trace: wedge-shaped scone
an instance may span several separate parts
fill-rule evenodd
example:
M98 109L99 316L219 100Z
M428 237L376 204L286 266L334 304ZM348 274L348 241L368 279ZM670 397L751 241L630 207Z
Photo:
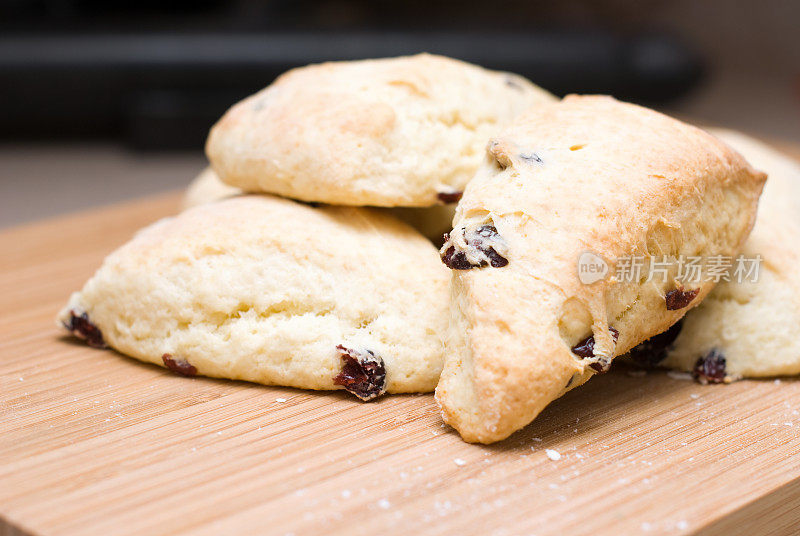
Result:
M211 130L205 149L213 168L224 182L250 192L267 192L305 201L364 206L428 206L455 201L482 161L485 141L521 112L534 105L554 101L554 97L519 76L490 70L445 57L423 54L413 56L312 65L288 71L267 88L232 107Z
M800 171L800 164L758 141L739 133L725 130L713 130L714 134L738 151L753 165L767 172L769 177L760 200L756 223L742 251L742 261L734 258L724 280L720 281L706 299L667 334L645 343L631 355L641 363L648 365L658 364L693 373L699 381L718 383L742 378L800 374L800 341L794 334L800 322ZM760 264L750 262L760 258Z
M107 345L127 355L189 375L195 374L311 389L347 389L364 400L384 393L433 391L444 361L441 337L448 323L448 270L442 266L435 248L414 230L394 218L370 209L333 207L317 208L266 195L240 197L200 206L146 228L108 258L80 292L74 294L58 319L65 327L95 346Z
M444 262L453 269L451 296L451 323L445 367L436 393L445 421L455 427L466 441L488 443L500 440L532 421L549 402L610 365L611 359L651 336L665 330L706 295L714 283L703 280L694 287L682 286L675 264L664 263L671 271L663 277L628 279L618 275L618 259L636 256L664 261L683 255L732 255L741 247L752 225L764 175L751 169L743 158L709 134L652 111L605 97L567 97L561 102L528 112L489 144L489 161L469 184L456 212L453 231L441 251Z

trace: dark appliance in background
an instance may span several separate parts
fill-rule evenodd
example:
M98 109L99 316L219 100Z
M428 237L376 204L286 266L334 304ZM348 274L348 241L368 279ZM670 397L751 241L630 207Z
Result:
M316 14L314 2L216 2L212 0L191 3L141 2L134 4L68 0L36 2L9 0L0 5L0 140L38 140L113 139L139 149L196 149L202 146L209 127L232 103L260 89L289 68L315 62L411 54L424 51L451 56L491 68L518 72L554 93L607 93L636 102L659 104L683 94L697 82L702 67L697 57L679 42L660 34L619 35L597 30L496 27L465 23L442 25L446 30L402 30L419 21L403 10L395 19L390 9L371 14L366 22L327 21L324 14L332 9ZM354 4L345 2L342 9L352 9Z

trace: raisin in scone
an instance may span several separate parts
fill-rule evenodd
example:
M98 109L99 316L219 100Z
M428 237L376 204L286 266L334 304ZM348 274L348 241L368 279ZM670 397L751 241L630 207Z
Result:
M317 64L290 70L262 91L233 106L211 130L205 149L213 168L224 182L247 191L272 193L304 201L356 206L430 206L456 199L481 162L486 139L528 107L553 101L554 97L520 76L493 71L442 56L422 54L405 57Z
M661 365L690 372L701 382L725 382L745 377L758 377L800 374L800 342L793 334L800 322L800 253L797 247L800 242L800 164L758 141L739 133L725 130L712 130L714 134L739 152L753 165L767 172L769 177L760 200L756 223L742 251L743 259L741 263L734 261L726 276L730 281L722 280L697 308L689 312L678 327L670 334L636 349L631 356L643 365ZM760 257L762 261L755 265L749 261Z
M454 228L441 251L443 261L453 270L451 285L451 317L445 367L435 393L444 417L467 441L489 443L500 440L531 422L550 401L609 367L612 359L673 324L710 292L712 281L689 288L676 279L675 263L666 264L671 272L648 281L638 276L630 281L616 275L617 260L632 256L663 261L682 255L731 255L739 250L751 228L765 175L753 170L743 158L708 133L647 109L600 96L569 96L559 103L539 107L522 116L488 144L489 160L467 187L455 213ZM588 256L594 265L608 264L608 273L591 284L581 283L578 264Z
M431 207L410 207L378 208L374 209L383 211L409 224L435 244L441 245L443 234L450 230L455 209L455 202ZM207 168L196 177L189 185L184 195L182 204L184 209L243 194L242 190L223 183L211 168Z
M81 291L74 294L58 318L62 325L94 346L108 345L126 355L167 367L178 373L209 376L310 389L346 389L365 400L384 393L433 391L444 361L442 337L448 322L448 270L442 266L435 248L426 239L400 221L371 209L339 207L316 208L276 197L263 195L239 197L197 207L143 229L128 243L110 255Z

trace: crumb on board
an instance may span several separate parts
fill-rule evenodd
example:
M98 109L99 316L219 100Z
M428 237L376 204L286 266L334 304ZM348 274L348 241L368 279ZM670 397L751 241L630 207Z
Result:
M673 379L678 380L684 380L693 381L693 378L691 374L686 372L668 371L667 376Z

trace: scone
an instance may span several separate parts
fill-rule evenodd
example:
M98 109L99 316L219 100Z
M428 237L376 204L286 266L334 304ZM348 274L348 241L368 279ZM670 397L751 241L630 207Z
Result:
M178 373L209 376L310 389L346 389L365 400L386 393L433 391L444 361L441 336L447 329L448 272L431 244L403 222L369 209L338 207L317 208L267 195L239 197L197 207L143 229L134 239L109 256L80 292L75 293L59 317L62 325L94 346L109 346L129 356L167 367Z
M451 317L445 366L436 393L445 421L457 429L466 441L489 443L501 440L530 422L550 401L609 367L612 359L673 324L709 292L714 283L704 279L694 287L682 284L673 260L682 255L731 255L739 250L751 228L765 175L753 170L743 158L708 133L652 111L607 97L573 96L526 113L488 144L489 160L469 184L456 211L453 230L440 253L453 272L451 284ZM663 277L622 277L618 272L623 260L635 256L666 267Z
M422 54L413 56L383 59L326 63L290 70L262 91L233 106L211 130L205 149L212 166L225 183L250 192L266 192L305 201L358 206L428 206L455 201L483 159L483 148L490 135L527 108L554 100L553 96L519 76L490 70L445 57Z
M455 210L455 204L451 203L429 207L413 207L377 208L404 221L413 227L437 246L441 246L443 234L450 230ZM207 168L191 182L184 195L182 204L184 209L243 194L242 190L223 183L211 168Z
M240 195L244 193L241 189L230 186L222 182L213 170L208 166L189 184L183 196L182 203L182 207L184 210L201 205Z
M701 382L725 382L745 377L758 377L800 374L800 343L794 334L800 322L800 255L796 245L800 242L800 165L767 146L740 133L724 130L713 130L714 134L739 152L753 165L767 172L769 177L760 200L756 223L742 251L741 272L735 270L740 265L735 258L727 275L698 307L687 314L680 325L667 334L631 352L633 358L643 365L661 365L692 373Z

